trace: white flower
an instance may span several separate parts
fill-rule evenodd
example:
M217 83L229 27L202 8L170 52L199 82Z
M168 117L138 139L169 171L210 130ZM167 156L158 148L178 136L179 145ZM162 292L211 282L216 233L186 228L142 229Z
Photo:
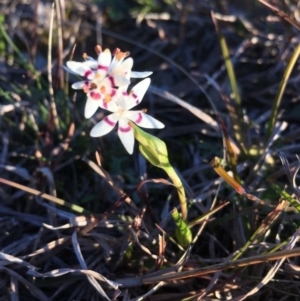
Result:
M164 124L152 117L146 114L142 111L128 111L133 107L140 103L144 95L150 84L151 80L146 78L132 88L131 92L127 93L124 87L119 88L116 94L108 104L107 110L111 111L113 113L106 117L100 122L94 126L90 133L91 137L97 137L102 136L112 131L119 121L118 135L122 143L129 154L133 154L134 142L134 133L129 123L131 121L144 128L163 128Z
M127 86L130 82L130 77L144 78L152 74L152 72L137 72L131 71L133 64L133 59L129 57L129 52L121 52L119 48L115 50L113 58L109 49L102 50L100 46L96 46L96 52L98 53L98 57L97 61L92 58L84 55L85 62L68 61L65 68L69 73L80 75L86 79L83 81L77 82L72 85L72 89L82 89L87 95L87 100L85 108L85 117L90 118L96 111L99 107L107 109L107 104L116 92L116 87Z

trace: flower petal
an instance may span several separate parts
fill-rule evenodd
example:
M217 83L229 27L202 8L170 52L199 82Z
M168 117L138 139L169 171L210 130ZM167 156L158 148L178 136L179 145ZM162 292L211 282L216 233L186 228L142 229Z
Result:
M66 64L69 69L73 72L81 76L83 76L89 80L91 80L93 79L95 75L93 71L85 64L80 62L70 61L69 60Z
M134 78L144 78L149 76L154 72L148 71L143 72L131 71L131 72L131 76L129 77Z
M76 82L72 84L72 88L76 90L77 89L81 89L85 86L87 86L89 82L87 81L78 81L80 82Z
M127 103L129 99L127 91L126 86L122 86L117 89L116 93L112 98L112 99L118 106L120 108L123 110L127 109L126 108Z
M116 68L114 69L119 73L121 72L122 74L127 75L129 71L130 73L133 66L133 59L130 57L126 59Z
M65 66L63 66L63 69L69 73L72 74L77 75L79 74L73 71L69 68Z
M123 145L129 154L131 154L133 153L134 145L134 134L132 128L129 126L128 121L128 120L122 118L119 121L118 135Z
M124 112L123 115L126 119L127 118L135 123L141 127L146 128L158 128L156 129L164 128L164 124L149 115L144 113L141 111L126 111L128 112Z
M98 70L97 72L101 74L103 77L107 74L109 67L111 63L112 57L111 53L109 49L105 49L104 51L99 54L98 59Z
M103 109L107 110L111 112L116 112L120 109L119 108L118 106L113 100L107 101L104 99L99 102L99 106Z
M113 72L120 63L120 60L116 57L118 56L114 55L110 64L108 73L110 74L114 73ZM123 61L123 57L121 60Z
M98 62L92 58L91 57L87 57L89 58L85 60L84 64L88 66L90 68L94 70L96 69L97 71L98 66Z
M117 103L113 100L115 98L108 94L102 94L100 90L98 89L94 89L87 93L88 99L92 99L96 104L97 102L97 106L107 110L111 112L117 112L119 109L119 107ZM111 89L113 94L116 93L115 89Z
M94 126L91 131L90 134L91 137L99 137L104 135L112 131L119 119L119 118L118 114L114 113L115 114L111 114L103 119L103 120Z
M99 102L94 100L91 98L87 98L87 100L86 102L84 114L85 118L89 118L92 117L99 107Z
M140 103L149 86L151 82L151 80L150 78L146 78L133 87L132 91L129 93L130 95L126 104L125 110L129 110L133 107Z
M114 74L113 76L112 74L113 82L114 86L118 87L121 86L128 86L130 84L130 80L125 77L124 75L118 74Z

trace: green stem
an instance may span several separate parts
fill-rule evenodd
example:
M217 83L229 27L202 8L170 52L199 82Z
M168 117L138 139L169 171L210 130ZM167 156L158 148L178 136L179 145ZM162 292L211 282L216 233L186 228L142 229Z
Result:
M164 169L173 183L176 188L177 188L180 206L181 210L182 218L185 222L187 218L188 209L187 211L187 205L185 191L182 183L181 180L178 175L174 169L170 164L169 167L168 167Z
M130 125L134 130L134 134L135 138L139 141L139 149L142 155L154 166L164 169L172 181L174 185L177 189L178 193L182 216L182 219L185 221L188 215L187 205L185 193L183 185L179 177L174 169L171 165L168 158L168 154L166 146L164 142L158 138L143 131L137 126L130 121Z

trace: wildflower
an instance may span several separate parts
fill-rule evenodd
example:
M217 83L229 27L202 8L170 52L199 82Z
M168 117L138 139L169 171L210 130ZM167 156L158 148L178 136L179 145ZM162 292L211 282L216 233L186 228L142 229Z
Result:
M99 107L107 109L107 104L116 92L116 87L127 86L130 82L130 77L143 78L152 74L152 72L137 72L131 71L133 64L133 59L129 57L129 52L122 52L117 48L114 52L113 58L109 49L102 50L100 46L96 46L96 51L98 55L98 59L96 60L84 54L84 62L67 61L65 69L72 74L80 75L86 79L83 81L75 82L72 86L73 89L82 89L87 95L87 99L84 116L89 119L96 111Z
M133 107L139 104L150 84L151 80L146 78L133 87L132 91L127 94L126 88L122 87L119 88L109 104L108 110L113 113L106 117L100 122L94 126L90 133L91 137L97 137L102 136L112 131L119 121L118 135L122 143L129 154L133 154L134 142L134 132L129 122L133 122L138 125L145 128L163 128L164 124L152 117L146 114L142 111L128 111Z

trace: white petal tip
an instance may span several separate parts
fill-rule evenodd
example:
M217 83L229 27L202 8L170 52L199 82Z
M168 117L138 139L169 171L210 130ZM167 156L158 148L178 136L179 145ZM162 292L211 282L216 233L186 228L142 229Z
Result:
M131 70L131 74L130 77L133 78L144 78L149 76L152 75L153 72L149 71L142 72L132 71Z
M134 149L134 142L135 142L134 138L134 134L132 129L129 125L128 122L128 120L121 120L123 119L119 120L119 124L118 135L124 147L129 154L132 154Z
M86 119L87 119L93 116L96 112L99 107L98 102L97 102L90 98L88 98L85 106L84 115Z
M132 150L128 150L126 149L129 154L132 155L133 153L133 148Z
M94 137L98 137L101 135L98 135L97 130L96 132L93 128L90 132L90 136L96 138Z
M82 82L77 82L73 83L71 87L76 90L81 89L83 88L86 83L85 81L80 81Z
M85 113L84 116L87 120L88 119L92 117L93 115L94 114L89 114Z
M67 61L66 64L67 68L68 68L73 71L78 66L78 62L72 61Z

